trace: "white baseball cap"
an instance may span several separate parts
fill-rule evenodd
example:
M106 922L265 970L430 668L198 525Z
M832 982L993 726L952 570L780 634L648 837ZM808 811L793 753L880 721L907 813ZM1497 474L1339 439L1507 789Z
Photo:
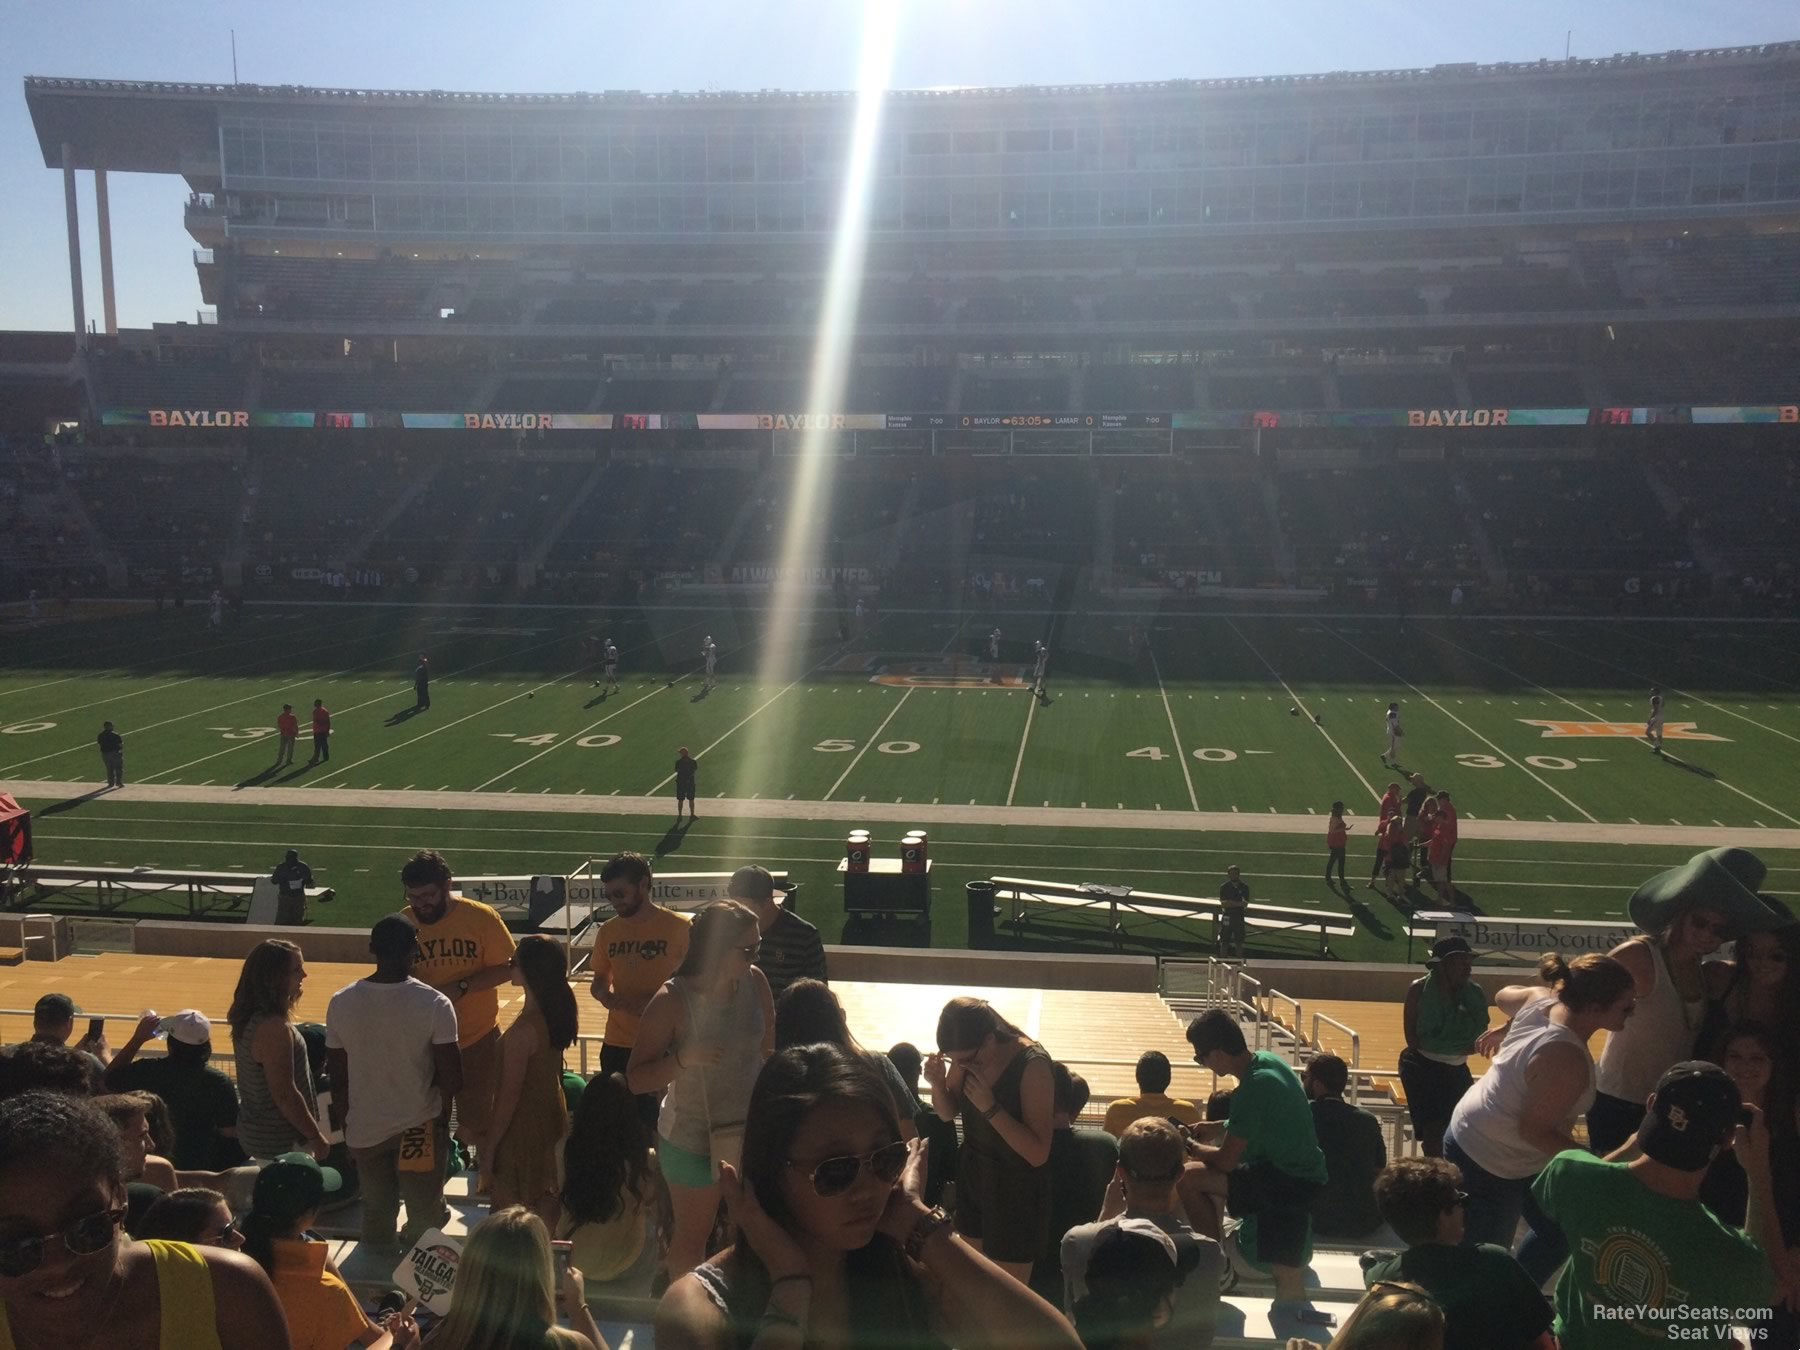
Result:
M158 1035L186 1044L198 1046L211 1043L211 1024L208 1018L196 1010L188 1009L164 1018L158 1026Z

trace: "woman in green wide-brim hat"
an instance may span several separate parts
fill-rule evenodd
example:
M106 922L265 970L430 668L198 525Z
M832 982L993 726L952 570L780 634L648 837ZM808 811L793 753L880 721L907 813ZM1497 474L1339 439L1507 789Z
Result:
M1710 971L1703 963L1723 942L1781 926L1789 920L1785 909L1758 894L1768 870L1756 855L1742 848L1717 848L1696 855L1686 863L1653 876L1630 896L1626 912L1643 933L1619 945L1610 954L1632 971L1638 1007L1622 1031L1609 1036L1597 1068L1595 1101L1587 1116L1590 1146L1598 1154L1609 1154L1636 1134L1647 1099L1661 1075L1673 1064L1692 1057L1710 999L1719 996L1730 973L1722 966Z

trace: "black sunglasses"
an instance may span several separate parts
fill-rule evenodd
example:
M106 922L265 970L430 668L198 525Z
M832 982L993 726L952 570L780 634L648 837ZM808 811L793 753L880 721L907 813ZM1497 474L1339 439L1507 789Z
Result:
M890 1184L896 1181L905 1167L909 1151L906 1141L896 1141L868 1153L842 1156L825 1159L812 1168L810 1175L815 1193L824 1199L842 1194L855 1184L865 1164L881 1183ZM786 1167L803 1167L801 1163L788 1159Z
M102 1251L113 1241L116 1230L127 1214L123 1208L112 1208L80 1219L59 1232L0 1242L0 1277L17 1278L29 1274L42 1264L49 1241L58 1239L72 1256L86 1256Z

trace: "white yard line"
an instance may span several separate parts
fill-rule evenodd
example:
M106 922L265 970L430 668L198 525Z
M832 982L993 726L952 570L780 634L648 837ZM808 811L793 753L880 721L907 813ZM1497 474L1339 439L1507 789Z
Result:
M1289 686L1276 669L1230 618L1225 622L1279 683L1302 714L1309 717L1313 716L1296 692ZM1382 794L1374 789L1370 782L1318 720L1314 724L1341 759L1367 790L1373 800L1380 802Z
M1467 731L1573 809L1590 822L1598 824L1597 818L1490 739L1483 735L1422 689L1408 681L1384 662L1373 656L1328 625L1321 625L1323 630L1373 664L1378 666Z
M1261 815L1211 811L1195 814L1150 810L1125 810L1106 815L1077 808L1009 808L997 805L855 803L764 799L755 802L725 797L714 806L714 817L948 826L953 827L999 825L1056 830L1133 829L1193 836L1204 831L1316 836L1317 818L1305 815ZM531 811L541 817L663 815L667 804L661 798L554 794L548 796L352 789L327 795L310 788L279 787L260 789L252 796L229 786L132 785L106 794L106 802L200 804L231 809L247 804L308 810L330 805L376 810L465 809L472 811ZM1610 844L1657 848L1741 846L1756 849L1800 849L1800 829L1638 826L1601 822L1540 822L1465 818L1462 840ZM96 781L0 780L0 791L32 800L65 799L98 792Z
M439 677L440 684L458 681L469 672L505 660L510 660L531 651L563 641L566 634L519 650L512 650ZM235 742L224 749L177 766L160 770L146 776L145 781L178 772L197 764L256 745L265 745L276 737L263 737ZM332 713L334 720L342 717L377 703L385 703L412 686L411 678L397 681L403 684L403 689L388 692ZM310 727L301 730L297 740L311 740ZM468 681L472 686L480 681Z
M1432 637L1547 694L1577 711L1590 720L1607 721L1605 717L1565 696L1526 677L1504 665L1438 634L1432 633ZM1711 781L1747 800L1799 826L1800 819L1781 810L1759 799L1717 776L1713 776ZM1688 763L1665 749L1662 757L1685 768ZM1653 745L1645 736L1627 738L1647 748Z
M222 703L214 704L187 714L169 718L140 727L127 728L126 737L141 735L155 729L199 717L212 715L224 709L255 700L270 699L285 692L312 687L337 679L354 671L391 660L392 655L384 655L324 676L295 680ZM6 766L0 766L0 774L64 754L75 753L91 747L91 743L70 747ZM170 688L189 682L185 680L159 688ZM146 777L153 777L176 770L163 770ZM210 676L196 676L192 679L214 678ZM127 754L131 753L128 739ZM325 644L331 646L344 644Z
M37 713L32 716L37 719L43 720L90 708L109 706L127 699L160 692L200 680L225 678L237 671L262 663L266 658L268 644L266 638L258 643L264 654L253 661L215 671L205 672L166 683L115 695L66 708ZM344 646L365 640L368 634L361 637L341 638L289 653L295 657L340 646ZM1 773L18 765L0 767ZM349 670L361 669L363 666L352 666ZM85 749L83 744L72 749ZM277 688L288 688L292 685L284 685ZM138 730L151 729L147 727Z
M563 744L577 742L614 718L621 715L642 703L673 687L668 684L658 684L655 688L623 707L617 709L562 741L552 745L495 775L472 790L480 792L502 779L542 758Z
M901 709L914 691L914 686L909 686L877 728L865 741L847 767L824 795L822 799L828 801L848 777L867 752L869 748L877 742L881 734Z
M1160 667L1152 648L1151 652L1153 668L1169 723L1177 757L1180 762L1190 800L1191 809L1198 813L1199 808L1186 754L1183 748L1160 672Z
M1006 801L1008 808L1013 805L1023 760L1036 707L1039 701L1035 694L1030 694L1027 718L1025 724Z
M1698 703L1750 724L1781 738L1800 743L1799 737L1746 716L1723 705L1669 684L1663 686L1668 692ZM1632 675L1650 684L1659 683L1656 679L1637 670L1589 653L1553 639L1539 637L1538 641L1557 647L1595 663Z

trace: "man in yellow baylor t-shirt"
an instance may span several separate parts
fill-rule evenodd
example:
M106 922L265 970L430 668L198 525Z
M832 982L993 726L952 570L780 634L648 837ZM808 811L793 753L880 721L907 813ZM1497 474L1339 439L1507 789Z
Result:
M659 906L651 899L652 873L649 863L638 853L626 852L611 857L600 873L603 892L616 914L599 927L594 949L592 994L609 1011L600 1058L601 1073L626 1073L641 1013L654 994L680 966L688 951L690 924L686 917ZM658 1096L641 1094L637 1100L647 1127L654 1128L659 1106Z
M492 906L453 894L450 866L438 852L427 850L415 854L403 867L401 877L408 908L405 914L419 930L420 953L411 974L448 997L456 1009L464 1082L455 1102L459 1137L468 1143L484 1133L492 1108L499 1073L498 986L510 982L514 938Z

